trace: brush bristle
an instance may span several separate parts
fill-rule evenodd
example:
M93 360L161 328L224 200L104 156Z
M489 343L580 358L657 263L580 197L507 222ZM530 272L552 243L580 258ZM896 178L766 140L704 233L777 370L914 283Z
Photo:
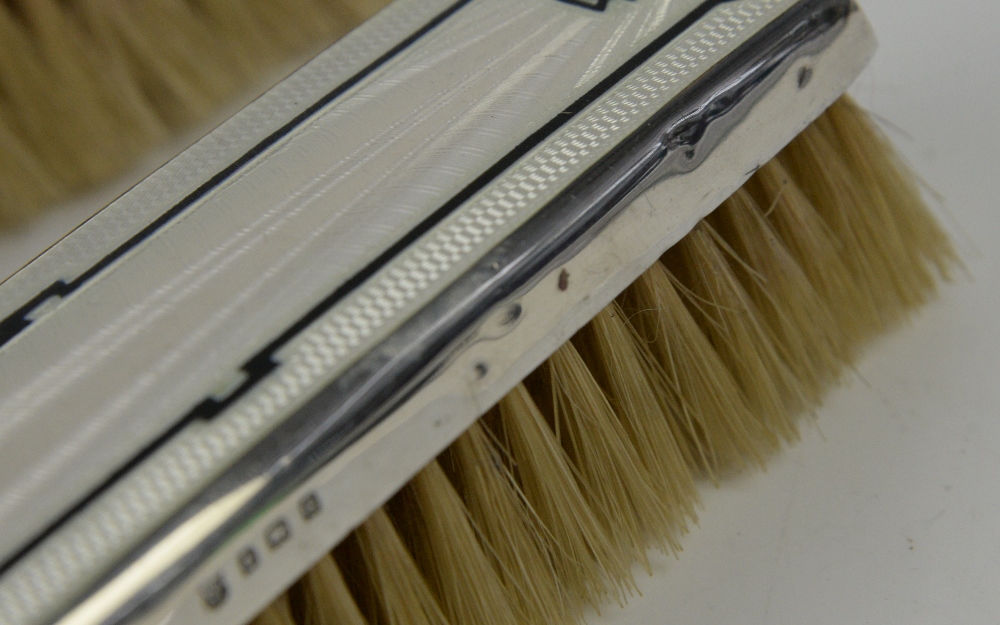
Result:
M822 301L793 257L781 242L759 206L747 190L740 189L711 215L709 220L726 244L719 246L727 252L727 259L770 333L776 352L795 375L806 407L816 404L829 384L834 381L844 366L844 355L840 347L845 342L832 313Z
M389 0L152 0L132 2L103 2L99 0L10 0L0 3L0 179L0 225L21 222L44 205L119 174L172 133L204 120L224 102L266 80L280 67L326 47L387 4Z
M429 585L384 509L379 509L335 550L335 556L343 571L368 622L374 625L448 625L448 621Z
M465 506L437 461L432 461L388 504L387 508L404 537L418 565L434 592L446 616L451 623L480 623L484 625L516 625L514 610L497 570L486 552L470 522Z
M787 363L782 360L776 349L774 339L762 322L761 316L729 265L719 235L705 220L668 252L664 259L680 284L679 288L694 317L742 391L748 407L766 432L772 447L777 447L780 441L795 439L794 418L801 406L801 390Z
M342 573L329 553L321 559L289 592L289 599L298 609L296 616L300 625L366 625L366 621L349 590Z
M645 553L648 529L660 524L663 512L652 482L652 477L642 464L620 421L571 341L558 349L543 366L534 381L536 402L557 433L557 437L570 458L587 500L608 535L615 538L616 547L624 550L627 561L638 560L648 568Z
M492 548L490 552L501 580L511 600L518 622L544 625L568 622L560 580L552 560L555 547L552 539L534 509L526 503L523 493L509 467L509 458L483 424L477 423L455 441L442 457L442 464L454 482L472 523L481 537L483 544Z
M830 312L835 329L841 340L838 349L841 360L851 360L854 347L873 337L879 327L877 304L866 297L864 291L854 278L848 262L844 257L849 251L833 232L781 163L782 158L776 158L763 166L747 183L744 187L765 211L768 222L777 234L785 248L805 275L822 302Z
M661 546L678 552L680 535L686 532L688 519L694 519L697 496L694 474L686 463L678 438L680 434L670 428L670 419L660 398L667 395L666 387L658 377L652 355L644 346L619 305L612 302L573 338L587 368L599 384L626 434L648 476L654 495L650 502L657 508L650 511L655 516L645 527L646 534L656 538ZM664 523L665 518L674 524Z
M950 240L929 211L923 209L923 202L917 179L867 113L846 94L831 106L818 125L833 140L839 141L839 150L865 199L865 206L876 206L893 227L894 242L900 244L893 253L909 257L910 277L900 277L902 282L911 284L912 303L921 304L935 289L935 277L949 279L952 267L961 264Z
M689 466L712 479L730 470L742 468L749 464L761 466L773 446L762 426L753 416L733 376L697 324L675 287L676 280L659 261L651 267L619 297L624 309L655 355L650 378L663 381L666 392L661 391L657 394L667 406L668 420L673 430L683 435L685 457Z
M269 606L253 621L253 625L296 625L296 620L292 614L289 597L286 593L280 597Z
M524 385L520 384L499 402L499 437L507 447L514 471L526 502L537 514L542 524L552 539L552 562L571 608L583 602L598 604L610 596L620 601L623 596L622 587L626 580L629 562L601 524L583 491L585 486L577 475L567 453Z
M922 201L914 179L861 109L845 96L688 235L445 452L416 477L387 507L406 540L400 539L388 514L379 510L335 551L347 578L346 587L329 557L258 618L257 624L284 624L300 614L299 625L326 623L318 613L346 614L339 622L361 622L347 587L371 623L569 623L579 621L583 605L623 599L634 588L630 570L651 546L676 552L698 504L695 480L763 464L769 455L798 436L798 418L818 406L824 391L837 381L869 339L899 322L934 295L936 285L959 261L948 239Z

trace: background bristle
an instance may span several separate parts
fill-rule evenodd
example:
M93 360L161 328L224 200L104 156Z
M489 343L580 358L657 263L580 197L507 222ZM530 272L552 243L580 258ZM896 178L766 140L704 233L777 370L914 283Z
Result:
M584 605L624 599L634 587L630 569L650 545L675 552L697 506L696 478L718 479L745 466L762 466L769 455L798 436L798 417L817 405L869 339L899 321L934 295L937 277L947 277L958 260L946 236L922 202L908 171L861 110L845 97L681 241L406 486L388 505L370 518L334 551L343 579L329 557L258 618L258 625L287 625L294 614L306 625L325 623L317 612L347 611L341 622L363 622L400 624L571 623L579 620Z
M104 181L135 164L149 149L181 129L203 121L235 96L276 77L272 73L329 45L384 6L389 0L156 0L109 2L98 0L9 0L0 3L0 188L0 225L21 222L45 204Z

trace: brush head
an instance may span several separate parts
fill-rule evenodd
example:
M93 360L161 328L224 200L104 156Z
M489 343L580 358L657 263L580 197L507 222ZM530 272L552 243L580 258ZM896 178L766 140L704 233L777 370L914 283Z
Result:
M726 224L702 224L628 305L660 291L682 298L684 309L642 323L689 335L699 327L717 355L682 354L650 379L673 425L647 435L628 419L602 421L606 436L590 439L578 419L617 408L600 393L628 385L612 373L581 368L602 346L600 335L564 342L841 94L873 51L870 31L856 7L842 0L618 1L588 5L545 0L398 1L128 193L0 287L0 519L6 530L0 544L7 565L0 581L0 614L10 623L243 622L367 516L551 353L558 355L538 374L569 395L525 396L519 409L575 438L548 468L567 475L561 498L577 498L598 511L573 521L567 557L551 564L581 597L620 596L628 558L640 557L658 514L687 506L673 494L692 488L683 475L668 485L655 478L658 459L635 442L649 435L713 475L795 437L783 414L805 405L825 381L822 358L795 353L816 371L810 387L798 388L785 369L792 357L768 347L774 335L802 337L810 323L773 315L752 274L733 260L739 242L720 243ZM395 574L376 562L402 540L418 552L443 529L428 526L396 538L388 516L357 540L373 577ZM736 393L712 400L752 419L717 422L680 389L696 389L700 399L723 387ZM503 438L530 458L546 440L510 424ZM789 290L802 279L777 252L767 270ZM625 511L635 511L624 554L607 541ZM454 582L417 559L433 593ZM603 574L573 571L581 553L593 553ZM744 303L764 320L748 324L726 315ZM511 467L525 493L547 489ZM599 466L616 475L617 490L589 471ZM444 604L446 617L484 608ZM713 311L697 305L708 296L727 303ZM480 567L501 555L480 554L467 564ZM563 523L556 508L544 520L550 530ZM429 590L418 584L405 591L417 601ZM755 355L752 364L739 361L735 345ZM607 318L602 332L630 333ZM657 540L671 546L676 532L666 531ZM533 597L506 606L515 615ZM763 370L772 386L752 386ZM261 560L249 575L246 553ZM640 349L632 363L654 358ZM584 410L568 398L589 397Z

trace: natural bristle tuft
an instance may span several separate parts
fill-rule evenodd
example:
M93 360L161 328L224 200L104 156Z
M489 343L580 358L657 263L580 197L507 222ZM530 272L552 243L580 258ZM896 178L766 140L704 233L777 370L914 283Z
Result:
M503 439L508 446L514 470L527 501L536 512L553 541L552 560L570 606L585 602L598 604L609 596L621 600L622 586L630 583L628 568L630 563L618 547L614 538L606 532L583 492L569 457L523 384L517 386L499 403L500 423Z
M685 301L700 326L742 390L748 406L756 416L776 447L781 440L792 440L796 437L794 419L802 405L802 392L789 367L779 354L773 337L763 322L760 314L730 266L720 237L708 223L703 221L664 257L664 261L680 282Z
M807 406L816 404L828 386L844 367L844 354L840 347L845 341L831 312L809 282L804 272L774 232L759 206L747 190L740 189L717 210L709 219L727 245L729 263L756 309L765 327L769 329L775 350L798 381L798 390L803 394Z
M694 506L698 499L692 471L686 463L678 441L679 434L671 429L665 403L660 399L668 394L665 385L657 375L652 355L625 319L625 314L617 304L613 303L599 313L572 341L578 348L588 369L606 395L613 412L621 421L622 428L648 476L652 492L650 498L654 517L644 529L663 546L677 552L680 548L679 536L687 531L687 520L696 518Z
M832 105L817 125L833 140L839 141L840 150L858 188L863 191L867 206L877 207L891 225L899 243L897 262L906 258L905 272L910 274L909 280L902 280L923 295L911 294L912 303L919 304L936 289L934 269L940 278L949 279L952 268L960 263L958 257L947 235L924 205L917 179L868 114L860 108L849 95L845 95Z
M647 543L648 528L661 523L662 514L652 482L652 477L644 467L614 411L573 344L569 342L557 350L547 361L539 385L539 393L549 394L547 419L553 424L582 484L584 494L608 535L614 537L618 547L628 552L627 560L638 560L648 568L645 552Z
M291 608L288 595L286 594L277 599L254 620L253 625L296 625L296 621L292 614Z
M379 509L343 543L336 553L339 562L346 572L354 572L353 585L357 592L358 602L370 623L380 625L448 625L448 621L427 583L385 511Z
M665 381L668 392L660 396L669 404L670 421L674 430L683 433L686 444L682 449L689 464L702 473L714 479L726 472L753 464L762 466L765 457L773 448L773 441L768 440L766 432L752 414L735 380L685 305L675 286L676 280L660 263L656 263L639 278L621 297L624 309L657 358L652 369L656 377Z
M349 590L342 574L332 556L328 554L322 558L298 584L289 591L289 597L298 610L296 616L300 625L367 625Z
M856 280L845 256L849 251L833 232L778 159L774 159L761 168L748 182L745 187L764 210L767 220L831 314L835 326L832 330L840 340L838 352L841 359L850 360L855 347L870 338L878 330L879 322L877 304L865 296L865 291Z
M442 459L442 466L448 470L467 509L472 523L477 530L495 563L497 572L510 597L519 623L533 623L541 625L569 622L561 590L561 582L552 561L553 541L537 514L527 501L508 465L508 460L482 424L476 423L453 443Z
M467 510L437 461L433 461L422 470L387 506L407 541L417 563L434 592L448 620L453 623L476 623L486 625L514 625L517 620L499 575L480 543L476 533L469 521Z
M574 623L584 608L611 599L622 603L634 586L630 570L651 545L676 553L698 504L697 478L719 479L746 466L762 466L769 455L798 437L798 418L814 409L870 339L899 322L934 295L937 282L959 262L946 235L923 203L912 175L864 113L845 96L658 261L407 485L388 505L363 524L334 551L344 577L329 557L258 618L257 625L317 625L335 622L372 624ZM323 607L339 621L324 620Z

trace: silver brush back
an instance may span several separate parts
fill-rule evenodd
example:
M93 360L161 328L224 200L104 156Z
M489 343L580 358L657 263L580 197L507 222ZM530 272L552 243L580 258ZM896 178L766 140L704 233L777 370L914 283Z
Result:
M398 0L0 285L0 490L1 624L244 623L371 513L846 90L875 48L865 17L847 0L612 0L592 3L551 0Z

